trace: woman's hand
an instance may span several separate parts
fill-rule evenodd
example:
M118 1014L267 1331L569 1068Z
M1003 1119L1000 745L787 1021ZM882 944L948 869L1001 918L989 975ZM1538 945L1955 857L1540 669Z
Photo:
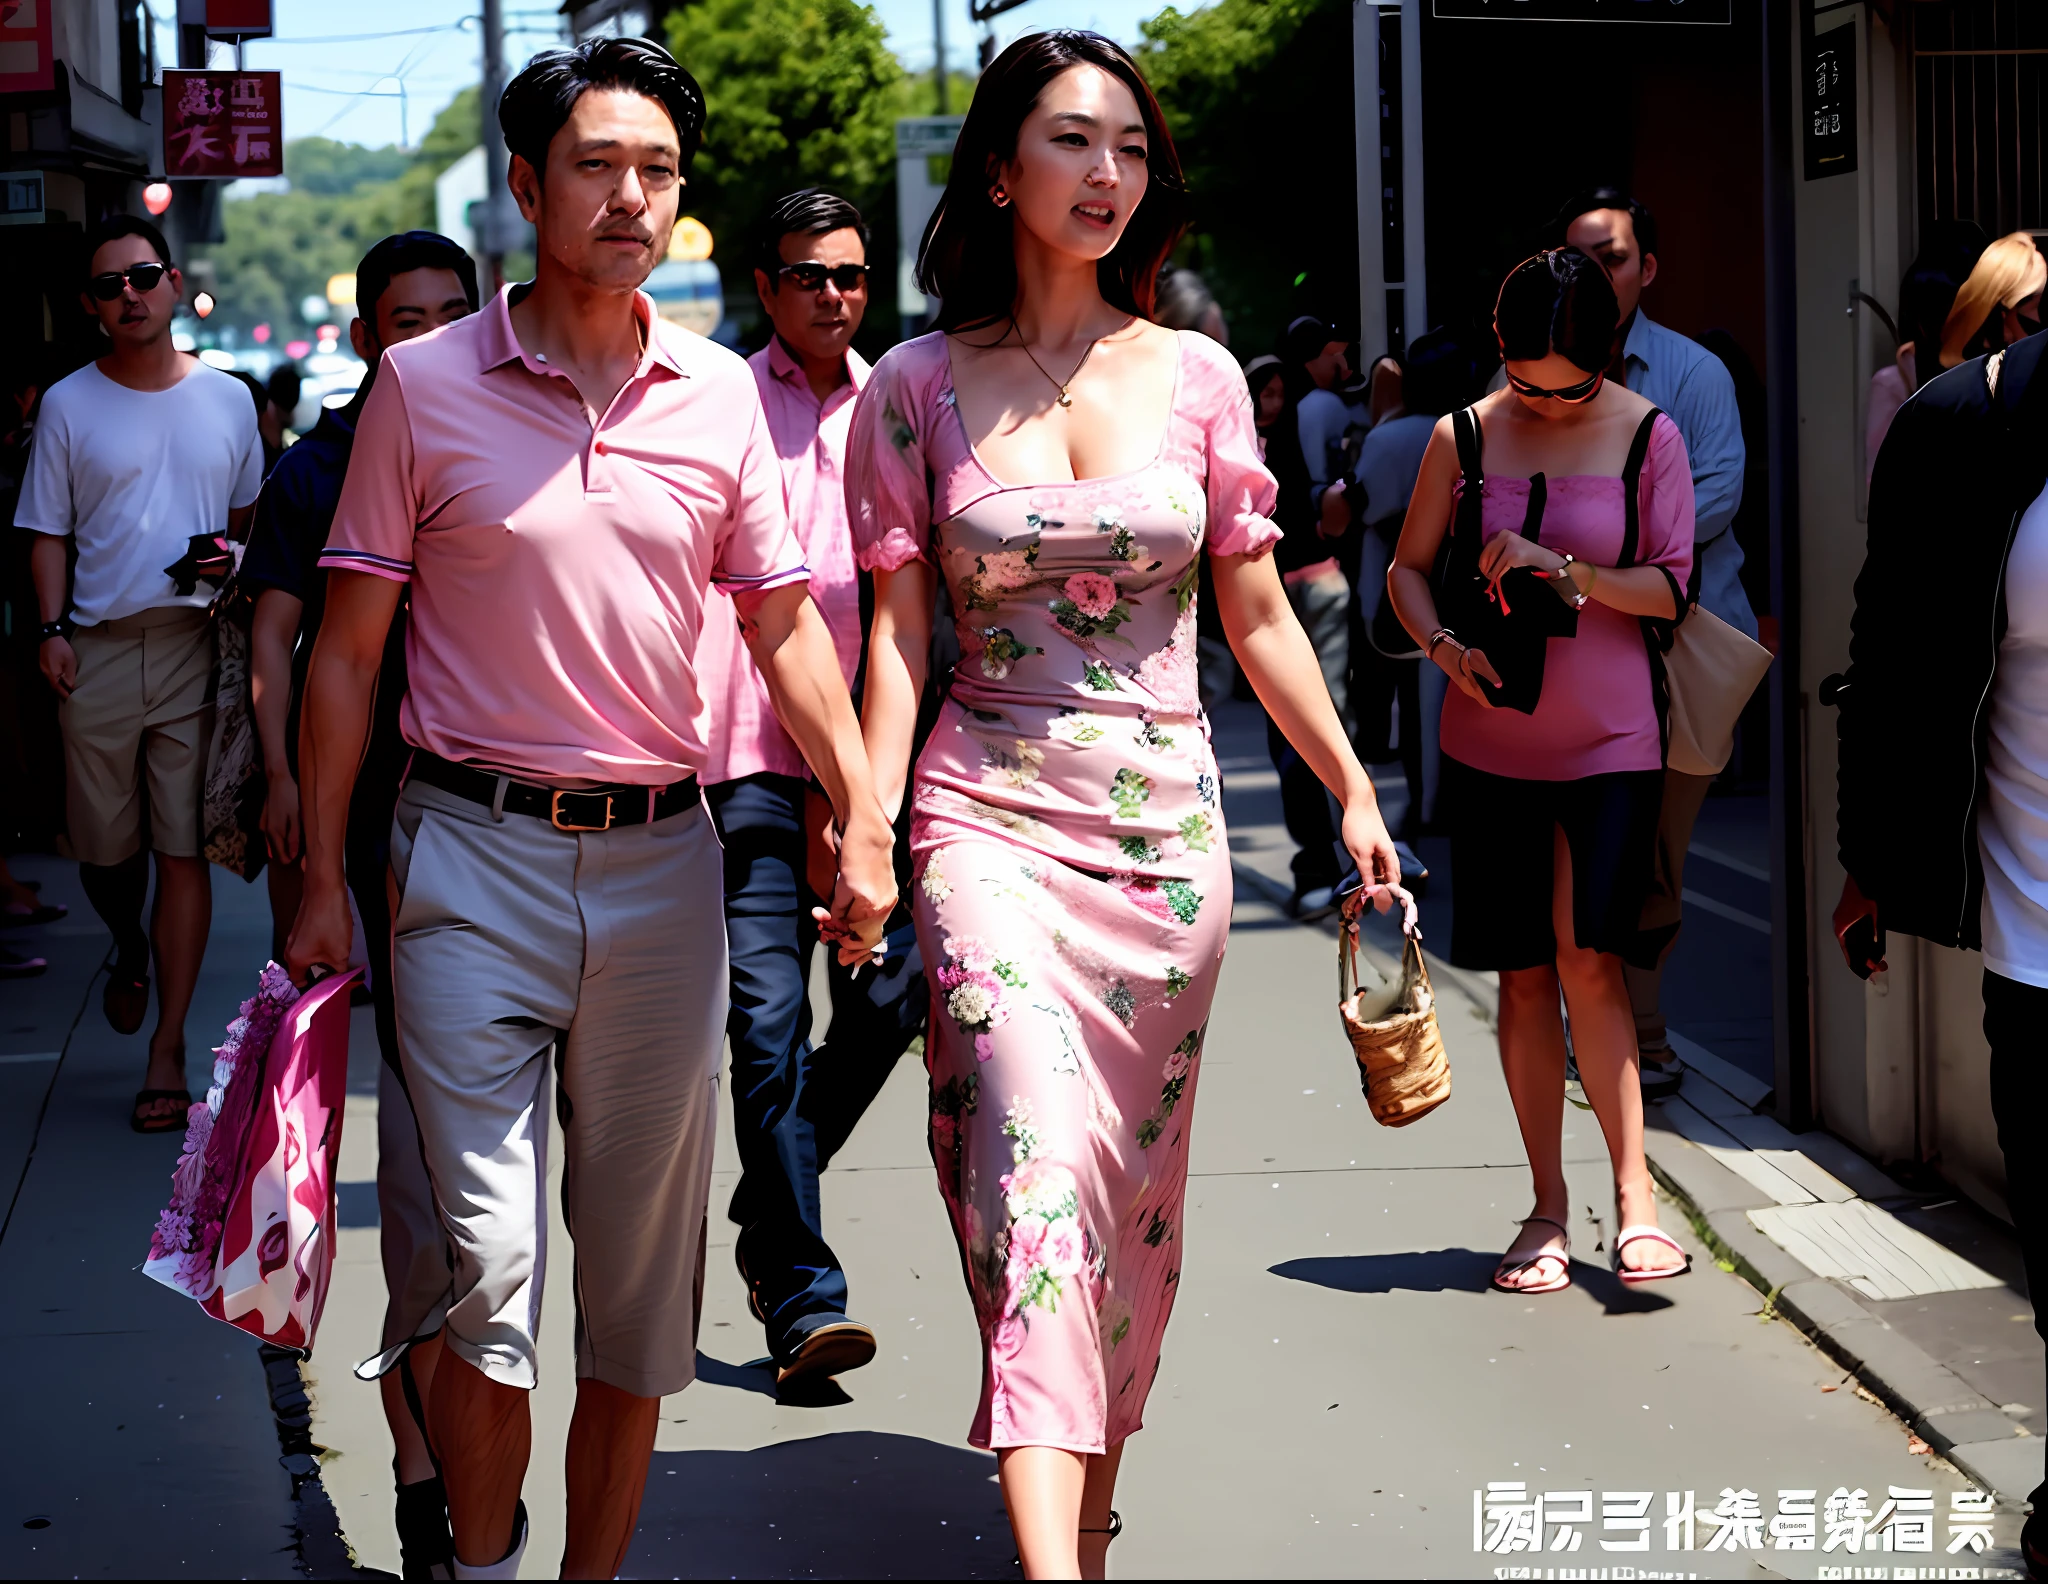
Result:
M1547 576L1566 565L1561 555L1518 533L1505 531L1497 534L1483 545L1478 558L1479 571L1493 584L1507 572L1517 567L1529 567Z
M1495 708L1492 699L1480 681L1481 677L1497 688L1502 686L1502 681L1482 650L1464 647L1451 638L1445 638L1434 647L1431 657L1461 691L1488 709Z
M301 804L299 787L290 774L282 771L267 776L267 793L261 823L272 861L287 865L296 864L300 855Z
M1370 899L1377 911L1386 912L1395 900L1390 888L1399 884L1401 872L1399 859L1370 786L1346 804L1342 824L1342 839L1365 883L1359 895L1360 901Z

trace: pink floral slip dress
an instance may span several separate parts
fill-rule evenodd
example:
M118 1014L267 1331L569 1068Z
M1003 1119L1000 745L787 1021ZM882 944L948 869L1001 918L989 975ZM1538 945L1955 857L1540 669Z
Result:
M1182 332L1168 430L1151 464L1115 477L1037 485L1005 485L981 465L955 409L946 337L935 333L896 347L876 365L855 417L846 484L857 553L869 570L930 559L947 581L963 650L951 694L912 777L913 911L934 999L927 1041L931 1149L983 1335L984 1383L969 1441L984 1448L1042 1445L1097 1455L1140 1428L1180 1270L1189 1124L1206 1027L1230 924L1232 889L1216 766L1198 694L1195 607L1200 555L1265 552L1278 540L1274 482L1259 460L1246 381L1226 351L1203 336Z

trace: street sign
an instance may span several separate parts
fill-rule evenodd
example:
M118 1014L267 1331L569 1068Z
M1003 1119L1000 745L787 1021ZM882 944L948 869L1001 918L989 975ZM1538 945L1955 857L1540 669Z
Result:
M165 174L172 179L264 177L282 176L283 139L280 72L217 72L166 70L163 74Z
M36 171L8 171L0 174L0 225L41 225L45 218L45 185L43 173Z
M1433 16L1439 19L1718 25L1732 25L1732 0L1433 0Z
M54 87L54 57L52 51L51 0L0 0L0 94L51 91Z

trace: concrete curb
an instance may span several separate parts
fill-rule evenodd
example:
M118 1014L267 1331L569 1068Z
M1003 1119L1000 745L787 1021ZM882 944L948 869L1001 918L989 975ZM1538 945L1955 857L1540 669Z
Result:
M2040 1438L2012 1435L2012 1424L1993 1403L1838 1286L1781 1248L1749 1220L1747 1212L1777 1202L1675 1130L1657 1105L1646 1116L1645 1148L1652 1173L1682 1209L1712 1254L1762 1294L1768 1311L1788 1321L1957 1468L2004 1502L2023 1508L2043 1472ZM1494 976L1458 969L1426 952L1432 982L1458 990L1493 1027L1498 1003ZM1291 900L1291 888L1241 863L1232 863L1237 884L1284 910ZM1692 1066L1688 1086L1695 1100L1723 1094L1704 1062ZM1863 1159L1830 1140L1852 1179L1875 1172ZM1710 1109L1752 1117L1753 1103L1731 1095ZM1306 926L1334 935L1334 920Z
M2043 1471L2040 1439L2013 1435L2010 1421L1971 1386L1828 1279L1817 1275L1752 1224L1747 1213L1774 1201L1660 1121L1653 1111L1644 1143L1652 1172L1685 1212L1712 1253L1762 1294L1767 1308L1797 1328L1947 1460L2003 1501L2023 1508Z

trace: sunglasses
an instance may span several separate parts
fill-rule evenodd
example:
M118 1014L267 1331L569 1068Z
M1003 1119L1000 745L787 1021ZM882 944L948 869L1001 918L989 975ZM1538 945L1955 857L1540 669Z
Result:
M1509 373L1507 377L1508 383L1519 395L1531 400L1550 399L1572 404L1583 402L1591 398L1597 391L1606 376L1603 370L1575 385L1553 389L1547 389L1533 385Z
M132 285L138 293L146 293L154 289L169 271L170 266L160 262L143 262L122 271L109 272L91 277L87 284L87 291L95 299L102 302L112 302L122 296L124 284Z
M845 264L831 268L814 260L781 266L777 273L779 279L788 279L801 289L808 291L820 291L828 281L845 295L865 288L870 268L867 264Z

